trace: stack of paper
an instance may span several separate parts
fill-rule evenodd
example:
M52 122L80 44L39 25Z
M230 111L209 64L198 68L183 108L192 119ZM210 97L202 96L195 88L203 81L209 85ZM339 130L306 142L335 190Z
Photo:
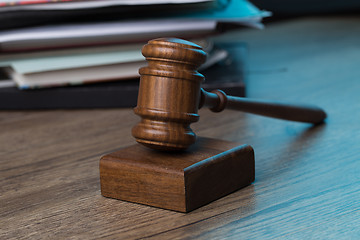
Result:
M81 84L90 82L109 81L133 78L138 77L138 68L145 64L144 59L141 54L141 46L151 39L161 37L175 37L189 39L203 39L218 32L218 23L228 22L252 26L261 27L261 18L268 16L267 12L261 11L245 0L107 0L69 0L47 1L43 0L23 1L0 0L0 22L4 23L0 27L0 68L3 68L21 89L59 86L67 84Z

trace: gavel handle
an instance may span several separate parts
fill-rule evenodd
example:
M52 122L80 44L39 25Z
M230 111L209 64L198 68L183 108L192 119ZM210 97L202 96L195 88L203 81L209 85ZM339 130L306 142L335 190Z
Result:
M201 90L201 96L199 108L203 106L207 106L211 110L215 112L219 112L225 109L224 108L237 110L264 116L293 121L310 123L317 124L323 122L326 117L326 113L320 108L316 106L306 105L292 105L288 104L269 101L255 100L240 97L228 96L221 90L215 90L211 92L208 92L202 89Z

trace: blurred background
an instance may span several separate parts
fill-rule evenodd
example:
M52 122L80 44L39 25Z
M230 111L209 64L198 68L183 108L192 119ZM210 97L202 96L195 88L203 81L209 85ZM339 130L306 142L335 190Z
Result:
M308 15L312 15L342 13L359 13L360 6L360 2L355 0L294 0L290 0L286 1L282 0L253 0L252 2L256 5L260 7L268 10L272 12L274 17L290 17Z
M207 77L203 87L208 90L220 88L229 94L239 96L247 96L246 84L250 84L249 75L263 73L285 73L289 71L288 63L308 53L308 58L313 58L317 52L327 56L335 49L350 47L349 42L357 46L360 2L353 0L311 1L305 0L273 1L254 0L250 1L242 0L124 0L120 1L106 0L60 0L54 1L40 0L28 1L0 0L0 109L20 109L99 108L132 107L136 105L139 80L138 69L147 63L141 54L141 48L148 40L161 37L174 37L186 39L201 45L208 54L208 60L199 70ZM326 62L317 62L317 66L326 66Z

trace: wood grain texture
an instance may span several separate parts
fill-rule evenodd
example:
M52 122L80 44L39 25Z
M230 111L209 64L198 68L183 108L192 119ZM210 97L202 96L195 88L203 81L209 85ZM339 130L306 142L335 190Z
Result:
M250 146L222 140L207 138L198 138L195 144L185 151L179 152L161 152L146 148L139 144L135 144L104 156L100 159L100 176L101 192L103 196L162 208L182 212L189 212L251 184L255 177L254 151Z
M308 125L271 119L228 110L219 115L204 109L199 111L200 121L192 126L197 135L250 144L255 149L256 163L256 181L250 186L187 214L174 212L101 197L98 166L100 156L134 143L130 129L139 118L133 114L131 109L35 111L20 112L14 111L0 111L0 239L230 239L358 239L360 234L360 165L359 161L360 125L359 73L360 51L359 47L360 21L359 17L328 17L301 19L269 25L264 31L251 30L228 36L249 42L250 55L247 96L256 98L315 103L325 109L329 115L326 124L315 127Z
M204 76L199 73L197 69L206 59L206 54L201 47L195 44L184 40L162 38L149 41L143 48L142 52L148 62L148 66L141 68L139 72L141 76L139 90L137 106L133 111L141 117L141 121L133 127L132 134L138 142L152 148L167 150L176 150L185 149L195 142L196 137L190 126L191 123L198 121L199 115L197 114L200 95L200 83L204 81Z

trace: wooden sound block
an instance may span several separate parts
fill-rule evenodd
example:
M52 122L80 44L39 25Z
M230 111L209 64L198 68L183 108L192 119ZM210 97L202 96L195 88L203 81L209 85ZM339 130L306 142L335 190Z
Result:
M161 152L149 149L139 144L132 145L121 150L103 156L100 161L100 170L101 192L103 196L133 202L181 212L188 212L200 207L233 192L250 184L254 181L255 171L254 153L252 147L248 145L242 145L232 142L207 138L198 138L195 144L183 152Z

